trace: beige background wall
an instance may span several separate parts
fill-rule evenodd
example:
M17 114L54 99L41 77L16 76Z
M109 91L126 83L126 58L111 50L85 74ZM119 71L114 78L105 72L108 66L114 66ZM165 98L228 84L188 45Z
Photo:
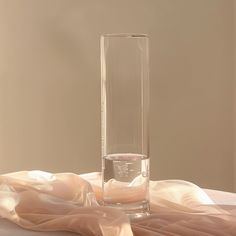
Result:
M234 5L234 37L234 50L233 48L234 54L234 190L236 193L236 141L235 143L236 139L236 107L236 2L235 0L233 1Z
M151 155L151 179L166 179L175 178L188 180L204 187L233 191L233 96L233 0L119 0L90 1L68 0L19 0L0 0L0 173L25 169L41 169L55 172L68 171L79 173L100 170L100 74L99 35L104 33L136 32L149 34L151 39L150 51L151 67L151 131L150 135Z

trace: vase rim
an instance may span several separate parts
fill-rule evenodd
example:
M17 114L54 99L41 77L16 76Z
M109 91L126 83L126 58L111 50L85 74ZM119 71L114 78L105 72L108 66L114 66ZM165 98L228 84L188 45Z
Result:
M117 37L128 38L148 38L148 35L147 34L133 33L111 33L107 34L100 35L102 36L100 37L115 37L119 38Z

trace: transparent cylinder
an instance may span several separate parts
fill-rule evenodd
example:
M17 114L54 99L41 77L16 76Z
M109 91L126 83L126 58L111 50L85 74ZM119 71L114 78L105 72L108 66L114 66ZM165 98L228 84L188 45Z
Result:
M102 123L102 159L103 191L103 204L109 206L119 208L123 210L132 218L143 216L148 214L149 210L149 146L148 121L149 99L149 63L148 40L147 35L137 34L112 34L101 36L101 101Z

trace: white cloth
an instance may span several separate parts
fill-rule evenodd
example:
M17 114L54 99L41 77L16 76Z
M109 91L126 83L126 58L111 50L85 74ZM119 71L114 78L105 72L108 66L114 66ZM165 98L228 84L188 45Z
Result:
M52 174L40 171L23 171L0 176L0 216L7 219L24 228L37 231L69 231L88 236L90 235L117 236L147 236L162 235L169 236L181 235L185 236L236 235L236 198L232 197L232 203L229 205L216 204L204 191L194 184L184 181L177 180L155 181L150 181L150 197L152 214L148 217L130 222L126 215L121 211L105 207L101 207L97 204L101 198L101 178L100 173L92 173L80 176L70 173ZM0 227L0 236L9 236L4 231L4 227ZM9 221L0 221L3 226L9 225ZM54 235L46 233L42 235ZM9 235L17 235L13 233Z

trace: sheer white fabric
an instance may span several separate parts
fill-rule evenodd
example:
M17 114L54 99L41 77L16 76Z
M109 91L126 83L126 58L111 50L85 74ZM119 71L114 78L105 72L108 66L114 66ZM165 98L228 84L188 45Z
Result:
M235 199L235 204L227 205L217 205L211 199L201 188L189 182L177 180L155 181L150 181L151 216L130 222L126 215L121 211L114 209L100 206L99 203L101 199L101 178L100 173L91 173L83 175L78 175L70 173L65 173L53 174L41 171L21 171L0 176L0 216L9 220L19 225L23 228L40 231L69 231L88 236L92 235L111 236L149 236L160 235L171 236L178 235L205 236L236 235L236 196ZM127 191L126 195L127 199L135 197ZM114 196L120 194L114 192Z

